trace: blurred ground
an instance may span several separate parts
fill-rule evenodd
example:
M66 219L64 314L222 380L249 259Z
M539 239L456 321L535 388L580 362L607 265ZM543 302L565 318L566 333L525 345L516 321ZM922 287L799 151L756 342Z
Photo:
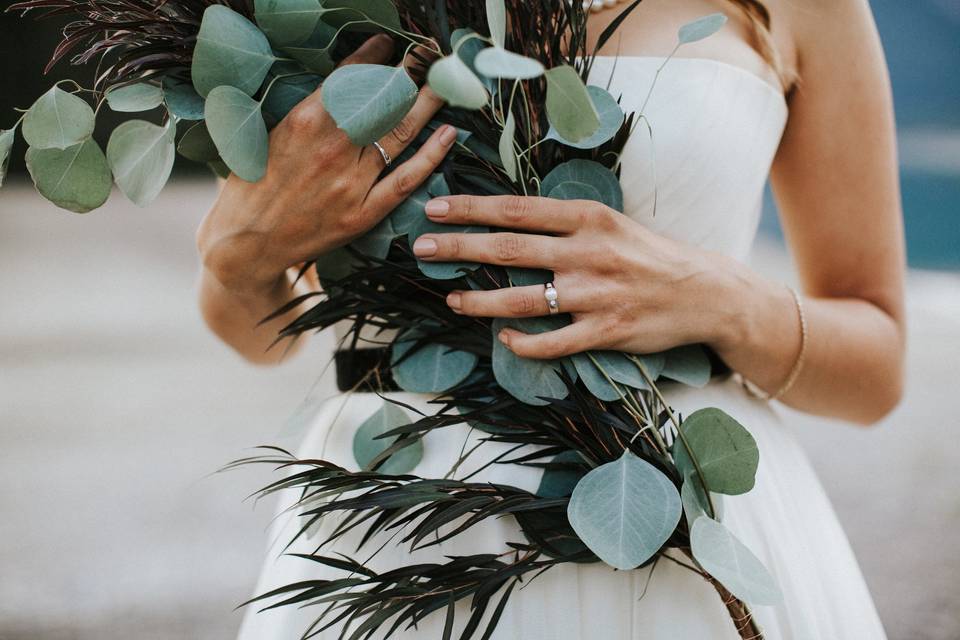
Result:
M266 474L249 471L207 476L252 445L277 442L284 424L310 389L325 361L322 340L289 366L273 370L249 368L206 332L193 303L195 260L193 232L213 194L212 182L180 182L148 211L138 210L116 195L107 208L83 217L53 209L22 183L5 187L0 205L0 640L229 639L235 632L241 616L232 610L253 587L273 505L242 503L242 498L265 481ZM904 404L883 426L869 431L802 418L796 426L848 531L892 640L955 640L960 637L960 487L960 452L955 445L960 412L960 275L914 273L910 283L911 337L909 390ZM761 244L755 263L767 273L789 278L785 258L775 245Z

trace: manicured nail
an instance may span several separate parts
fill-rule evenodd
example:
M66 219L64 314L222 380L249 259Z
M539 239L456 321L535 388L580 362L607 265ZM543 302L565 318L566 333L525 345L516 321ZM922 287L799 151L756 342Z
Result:
M460 292L451 292L447 297L446 301L449 307L455 311L459 312L461 310L462 300L462 296Z
M509 349L510 346L509 341L509 333L505 330L501 330L498 335L498 339Z
M440 142L446 146L451 146L456 139L457 135L457 131L453 126L449 125L444 125L441 131L440 136Z
M436 241L430 238L422 237L416 240L413 247L413 250L416 256L421 257L429 257L435 255L438 247Z
M425 212L428 217L433 218L442 218L446 216L449 210L449 204L447 201L439 199L435 199L427 202L425 206Z

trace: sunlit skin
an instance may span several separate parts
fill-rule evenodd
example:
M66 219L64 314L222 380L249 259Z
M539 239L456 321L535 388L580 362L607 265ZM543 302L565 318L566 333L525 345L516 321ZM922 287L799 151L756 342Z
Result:
M800 410L870 424L889 413L902 394L904 347L903 279L905 270L892 103L886 65L866 0L769 1L776 47L788 74L801 80L788 88L790 116L772 171L772 181L788 243L802 281L809 334L804 369L782 401ZM508 329L498 337L519 355L541 359L598 347L643 353L694 342L708 344L733 369L767 391L776 391L788 375L801 346L796 306L788 290L734 260L659 236L623 215L596 203L531 198L450 196L429 203L427 213L437 223L479 223L534 233L444 234L421 236L414 250L426 260L468 260L553 269L563 311L573 313L574 323L560 330L532 336ZM440 129L417 155L380 183L375 182L382 162L375 149L353 147L324 112L318 95L299 106L272 134L267 178L253 185L231 177L197 234L202 259L201 306L212 329L249 361L277 362L280 350L265 352L279 328L300 310L251 331L258 320L311 286L307 282L291 287L294 266L343 244L373 226L432 172L449 148L453 133ZM677 25L718 9L732 17L729 26L713 37L682 50L681 55L716 58L740 66L776 84L777 79L750 44L750 29L734 7L719 0L645 0L604 53L659 55L671 50ZM488 317L517 317L547 313L541 287L488 292L466 291L452 294L446 302L458 313ZM394 157L440 105L429 90L423 90L400 135L388 135L384 142ZM351 61L380 62L388 58L390 43L375 39ZM615 15L609 10L595 17L594 32Z

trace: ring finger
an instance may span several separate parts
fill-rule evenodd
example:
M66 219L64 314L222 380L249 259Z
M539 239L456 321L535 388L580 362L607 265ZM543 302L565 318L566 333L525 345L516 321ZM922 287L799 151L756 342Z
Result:
M545 285L530 285L532 286L509 287L487 291L454 291L447 296L447 305L458 314L480 317L511 318L545 316L550 313ZM573 313L585 311L591 303L589 291L574 286L561 275L554 280L558 313Z

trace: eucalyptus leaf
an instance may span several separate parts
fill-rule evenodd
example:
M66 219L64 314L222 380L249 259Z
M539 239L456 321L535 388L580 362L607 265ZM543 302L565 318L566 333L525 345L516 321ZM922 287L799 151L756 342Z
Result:
M206 123L201 121L193 124L184 134L179 141L177 149L181 155L190 160L196 162L207 163L219 160L220 156L215 144L210 136Z
M361 31L374 31L380 28L395 32L403 30L395 4L390 0L323 0L322 5L327 10L323 16L323 20L334 27L344 27L350 30ZM366 24L347 24L359 22L366 22Z
M369 470L373 462L398 439L378 438L390 430L410 424L411 420L401 408L393 403L385 401L382 407L364 422L355 433L353 441L353 451L356 462L362 470ZM393 453L377 467L377 472L393 475L407 474L417 466L423 457L423 442L417 440Z
M681 500L675 486L660 470L626 450L618 460L597 467L584 476L573 491L568 507L568 519L578 536L602 561L615 568L625 570L636 568L651 558L671 536L681 516Z
M488 47L485 39L472 30L462 28L454 31L451 35L451 41L454 53L475 73L490 93L495 93L497 88L497 82L493 79L482 75L478 70L475 63L479 53Z
M428 83L431 89L446 101L452 107L459 107L476 110L486 106L489 98L489 94L484 84L463 60L459 56L451 55L436 61L430 68L428 75Z
M512 181L517 181L517 159L514 147L514 139L516 128L516 122L513 113L509 112L498 144L499 155L505 171Z
M450 195L450 190L442 173L435 173L411 195L393 210L389 217L393 230L398 235L405 235L417 224L426 218L425 209L426 203L435 197Z
M759 461L759 453L755 440L745 428L724 412L716 408L709 408L699 410L687 416L681 423L682 438L677 438L673 445L673 454L676 465L683 477L696 472L696 467L687 448L691 450L698 464L708 491L737 496L753 489Z
M584 183L570 182L563 182L549 192L549 198L564 200L588 200L598 202L602 202L603 198L598 190L592 186Z
M191 74L195 90L205 98L216 88L222 86L234 87L250 97L260 88L275 58L267 38L254 24L238 13L222 5L213 5L205 9L193 54Z
M735 596L751 604L758 605L774 605L782 602L782 594L775 580L757 557L722 524L709 518L698 518L692 526L690 536L692 553L697 562Z
M575 143L583 141L596 134L600 127L600 120L597 111L583 82L575 69L567 65L562 65L546 71L547 87L546 110L549 123L564 139Z
M635 389L649 389L649 386L631 356L619 351L606 350L590 351L597 365L613 380Z
M318 0L255 0L254 12L256 23L263 31L271 43L278 47L282 47L300 44L309 38L320 20L321 15L324 11Z
M562 364L556 360L545 360L522 358L510 351L497 337L502 328L510 327L525 333L541 333L561 328L567 323L558 316L546 316L537 318L495 319L492 324L493 341L492 362L494 375L498 384L517 399L527 404L541 406L549 404L544 398L559 399L567 397L569 391L559 375Z
M589 468L580 454L574 451L566 451L553 457L550 462L551 466L544 469L536 495L543 498L557 498L570 496L580 480L587 472Z
M408 240L411 251L414 243L420 236L429 233L433 234L456 233L485 233L489 231L487 227L444 224L438 224L423 215L414 220L412 225L407 229ZM465 271L471 271L479 267L477 263L457 261L451 262L431 262L418 259L418 266L422 273L433 279L442 280L454 279L463 276Z
M706 38L712 35L725 25L727 18L723 13L713 13L699 18L681 26L678 32L678 40L679 44L686 44L698 41Z
M165 126L160 126L141 120L134 120L123 123L114 130L108 143L106 155L116 183L122 192L133 202L139 206L143 207L154 201L167 182L173 167L176 153L175 144L176 125L171 118Z
M202 120L204 116L204 100L188 81L171 77L165 77L162 83L164 100L170 114L181 120L192 121Z
M453 387L467 378L477 365L478 359L476 354L460 350L455 350L441 343L424 341L418 344L417 339L423 337L418 331L404 336L394 342L391 354L391 370L394 379L402 389L409 392L430 393L440 393Z
M364 234L352 242L351 246L362 254L380 259L386 259L393 240L399 235L394 228L391 218L388 216L382 220L375 226Z
M263 110L275 118L278 122L287 116L292 109L315 92L320 85L321 79L320 75L308 74L288 77L280 77L273 84L263 101Z
M110 195L112 184L109 166L101 149L91 137L83 142L63 150L54 148L46 149L29 148L26 154L26 166L39 192L46 198L58 206L77 213L86 213L103 205Z
M540 189L541 194L552 198L555 190L562 185L564 189L575 188L583 192L581 185L586 185L596 190L600 197L599 201L618 211L623 211L623 194L618 179L614 173L599 163L591 160L575 159L557 166L543 179Z
M111 88L106 94L106 99L112 111L132 113L151 110L163 104L163 91L160 86L143 82L124 86Z
M690 386L701 388L709 383L712 373L712 366L709 358L703 348L699 345L685 345L662 352L665 360L661 373L662 376Z
M207 98L205 110L208 131L218 150L222 159L238 177L249 182L256 182L262 178L266 170L268 149L268 134L261 110L261 103L251 98L239 89L228 86L222 86L214 89Z
M506 10L504 0L486 0L485 4L487 20L491 38L497 47L503 48L505 45L506 23Z
M542 64L537 60L496 47L487 47L476 55L474 63L476 68L482 75L492 78L519 79L530 79L539 77L544 74L545 70Z
M324 106L338 125L357 146L365 146L379 139L394 129L413 106L417 96L417 87L402 67L367 64L353 64L339 68L330 75L323 84L321 91Z
M333 59L332 52L336 42L338 31L333 27L320 20L315 26L313 32L305 42L292 46L285 47L284 51L295 59L309 71L325 76L333 72L336 65Z
M545 138L555 140L572 147L582 149L592 149L598 147L613 138L618 132L624 123L625 115L615 98L603 88L589 84L587 91L596 109L600 122L599 128L594 134L578 142L567 140L552 125Z
M15 139L15 129L9 130L0 130L0 188L3 185L9 165L11 152Z
M666 360L665 356L661 353L648 354L638 355L632 354L628 356L630 360L639 366L642 365L651 380L656 381L660 376L665 364Z
M93 134L95 123L94 111L84 100L55 86L40 97L25 114L22 127L23 136L29 146L36 149L54 149L63 150L77 145L87 139Z
M218 159L217 160L208 162L208 166L215 176L223 180L228 179L231 173L229 168L222 160Z
M591 357L591 352L583 352L572 355L571 359L580 378L591 393L601 400L610 402L618 400L625 395L625 391L613 382L596 363Z
M702 516L710 517L708 511L708 502L703 487L695 473L688 473L682 485L680 493L688 528L692 526L695 520ZM722 521L723 507L722 495L711 493L711 501L714 511L714 520Z
M354 273L359 263L353 254L345 247L338 247L316 258L314 267L319 280L325 289L329 289L335 282L343 279Z

